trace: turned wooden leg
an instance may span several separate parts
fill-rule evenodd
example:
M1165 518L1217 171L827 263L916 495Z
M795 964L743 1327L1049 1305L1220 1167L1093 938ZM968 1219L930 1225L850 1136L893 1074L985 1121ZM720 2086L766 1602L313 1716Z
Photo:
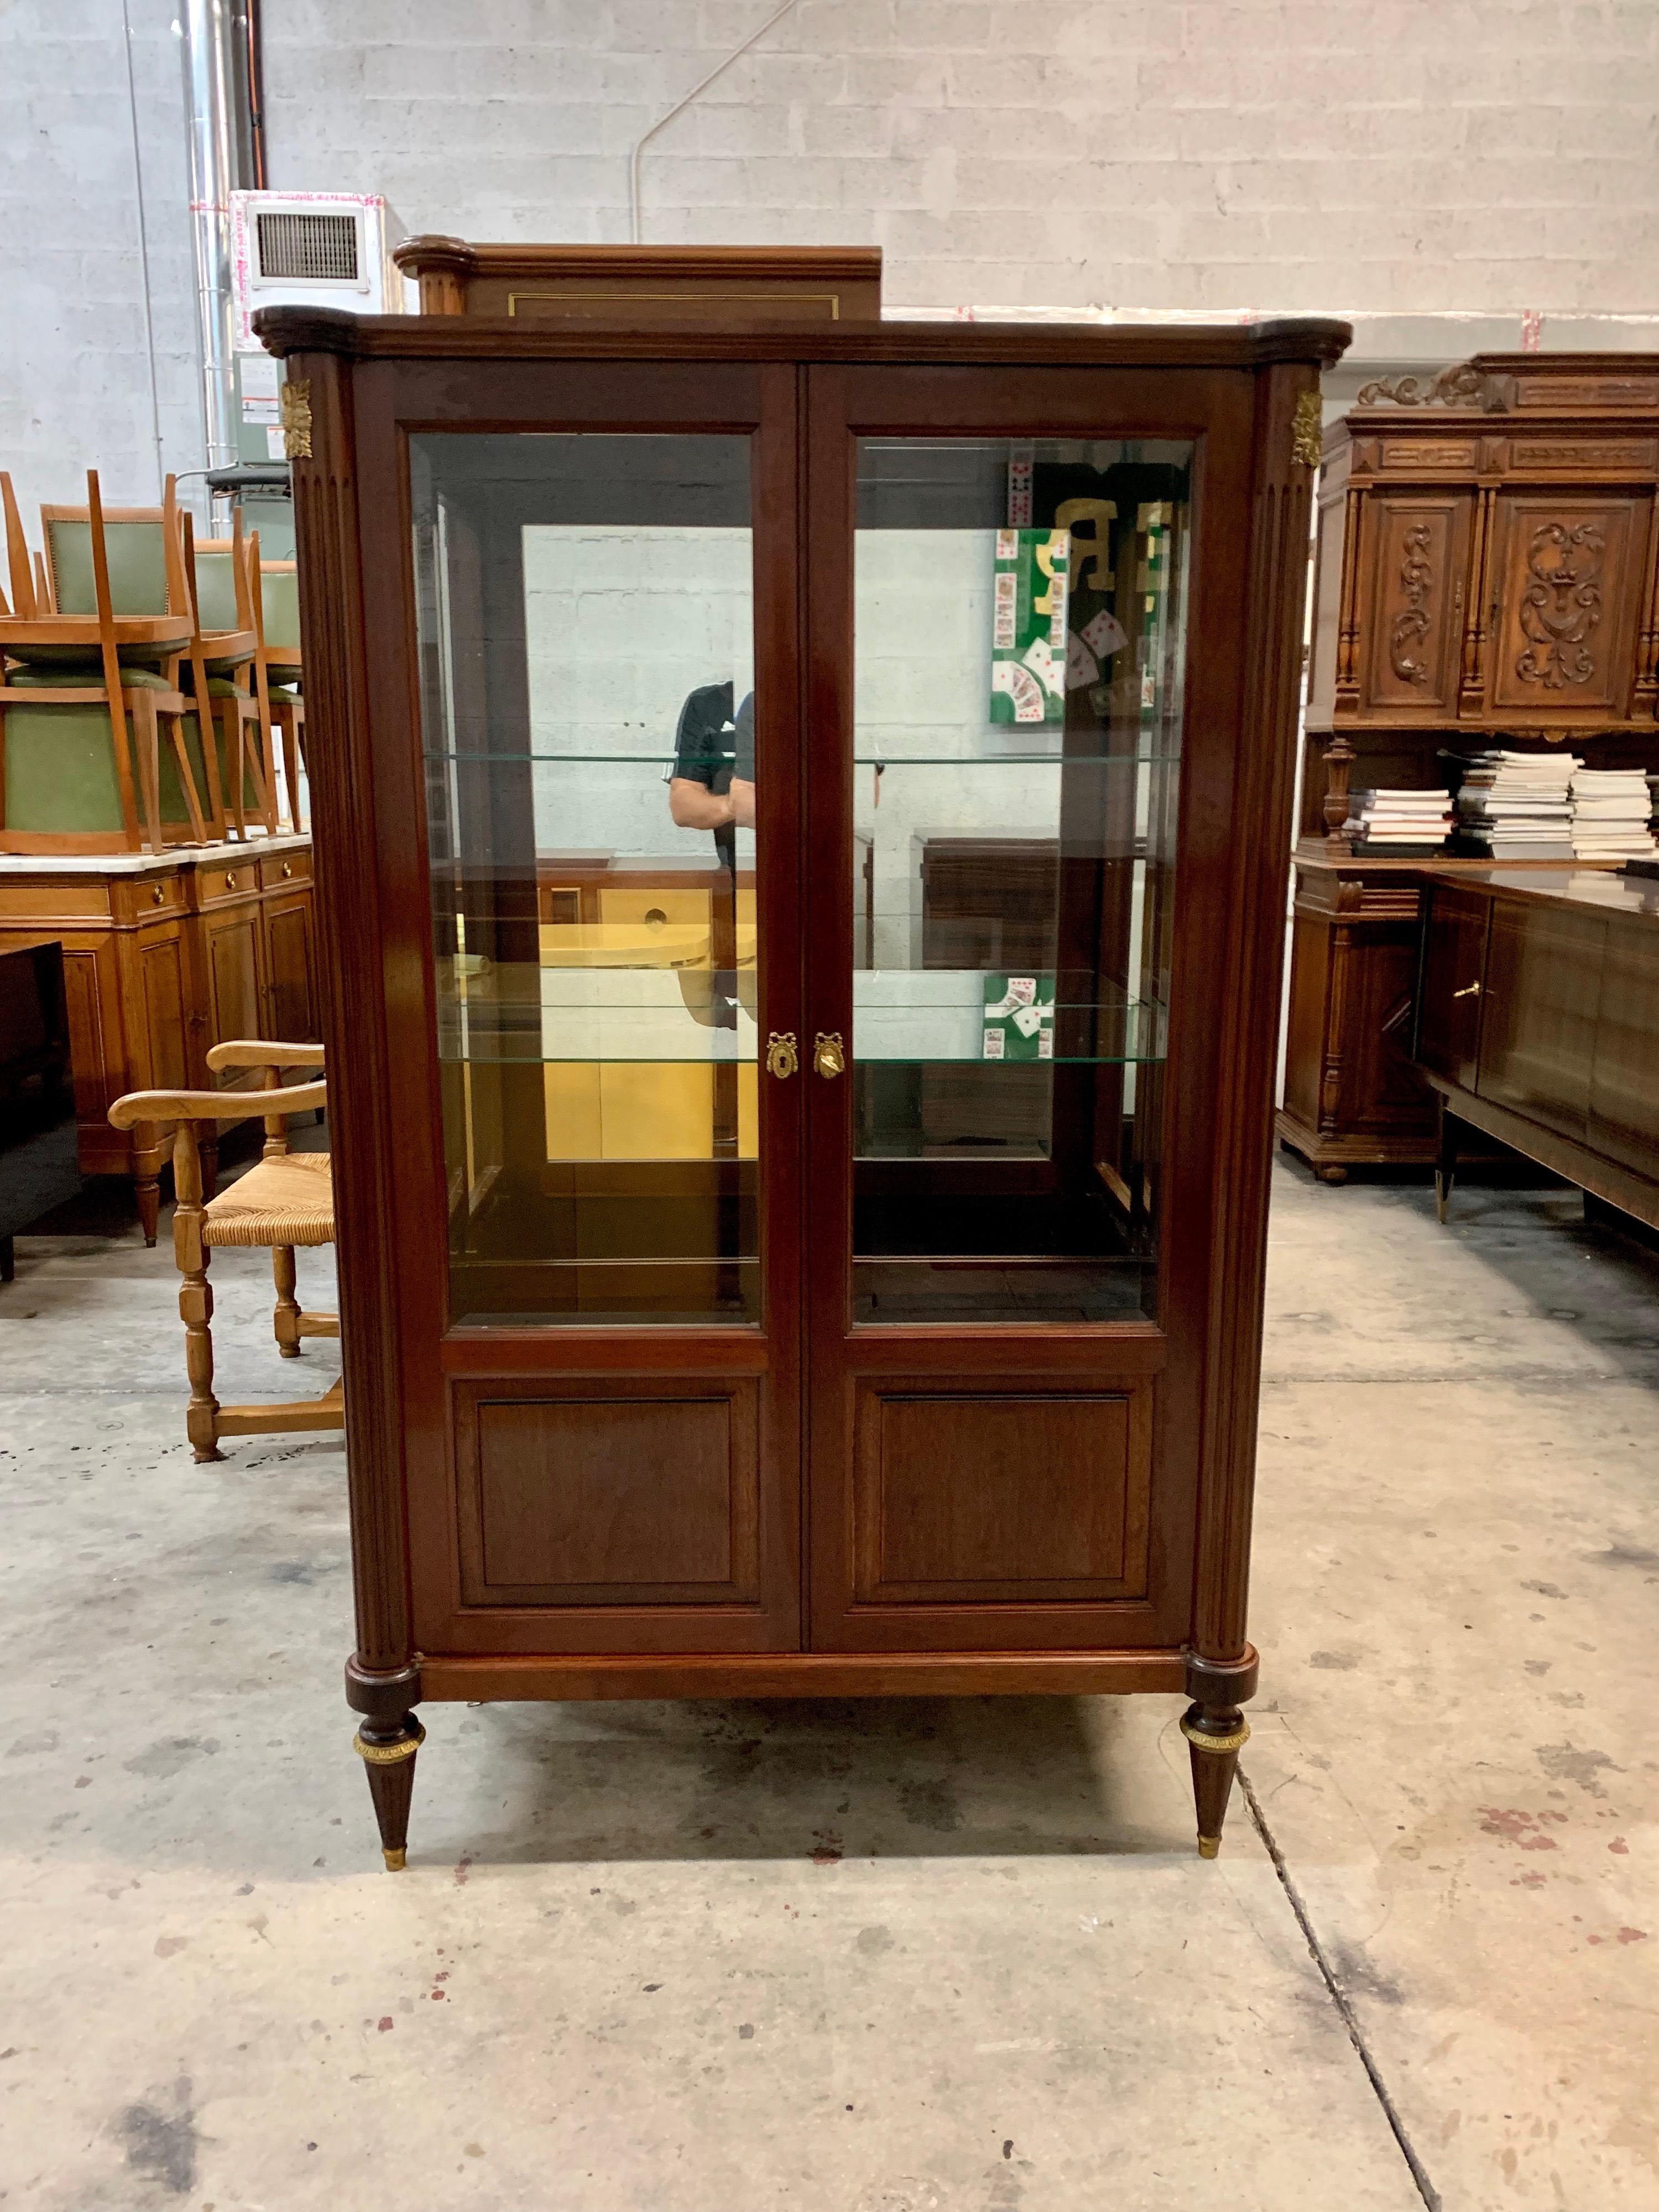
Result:
M272 1260L276 1294L274 1328L280 1355L287 1359L299 1357L301 1350L298 1326L301 1310L295 1296L296 1268L293 1247L273 1247Z
M193 1127L181 1122L175 1139L173 1165L175 1201L173 1227L175 1258L182 1279L178 1303L185 1329L187 1370L191 1388L186 1420L187 1433L198 1462L218 1460L218 1402L212 1390L213 1356L210 1325L215 1301L208 1277L209 1253L202 1235L203 1215L201 1176Z
M392 1719L364 1718L355 1740L355 1748L364 1761L387 1869L396 1871L404 1869L416 1753L424 1739L424 1729L410 1712Z
M210 1131L199 1139L198 1152L204 1197L210 1200L216 1194L218 1179L219 1146L216 1134Z
M1218 1855L1226 1810L1241 1749L1251 1733L1241 1710L1236 1705L1219 1706L1193 1704L1183 1717L1180 1727L1188 1743L1197 1821L1200 1856L1211 1860Z
M421 1698L422 1686L418 1662L382 1667L368 1666L356 1655L345 1662L345 1684L348 1704L362 1718L354 1747L364 1762L387 1869L397 1871L404 1867L416 1756L425 1733L411 1710Z
M1437 1220L1443 1224L1448 1218L1449 1200L1455 1182L1458 1157L1458 1121L1448 1109L1444 1097L1437 1095L1437 1139L1435 1177Z
M146 1247L154 1247L157 1242L159 1231L160 1182L158 1176L135 1176L135 1192Z

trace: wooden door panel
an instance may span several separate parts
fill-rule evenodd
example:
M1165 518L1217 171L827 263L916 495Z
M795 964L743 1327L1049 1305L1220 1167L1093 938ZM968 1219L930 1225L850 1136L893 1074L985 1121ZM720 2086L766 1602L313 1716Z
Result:
M861 1386L854 1447L855 1603L1094 1601L1146 1594L1147 1508L1151 1472L1152 1382L1142 1379L1119 1391L946 1395L936 1387Z
M1432 1121L1432 1099L1411 1057L1419 953L1419 929L1414 921L1354 925L1343 933L1337 956L1342 972L1340 1097L1337 1120L1345 1134L1420 1130Z
M289 895L267 905L265 917L270 1012L270 1033L275 1038L291 1042L312 1042L319 1036L310 896L309 892Z
M185 991L181 939L176 930L163 937L150 936L140 941L139 962L143 984L148 1064L143 1080L148 1087L183 1088L190 1085L185 1032Z
M1627 713L1650 500L1634 495L1500 492L1497 500L1493 626L1488 697L1493 711L1524 710L1540 723L1592 716L1623 717Z
M101 951L64 948L64 978L73 1081L78 1122L103 1123L107 1108L124 1086L118 1080L119 1071L109 1067L99 971L100 960L107 960L114 984L115 954L108 940Z
M1607 927L1590 1090L1587 1140L1596 1151L1650 1175L1659 1151L1659 933L1651 926L1612 923Z
M1479 1066L1482 999L1485 988L1490 902L1484 898L1435 886L1427 893L1422 971L1417 1023L1416 1057L1425 1068L1465 1089L1474 1089Z
M266 1034L262 1016L264 969L258 906L251 905L228 918L210 920L206 924L212 1042L258 1038Z
M464 1602L471 1605L755 1603L758 1587L757 1393L753 1382L668 1395L563 1395L475 1400L459 1429Z
M1599 995L1597 987L1607 924L1602 920L1556 913L1530 902L1493 901L1487 956L1477 1090L1480 1097L1510 1109L1576 1138L1586 1133Z
M1364 632L1370 640L1361 704L1390 713L1419 712L1427 720L1455 713L1461 673L1464 603L1473 494L1444 490L1376 494L1366 501L1364 568L1370 605Z

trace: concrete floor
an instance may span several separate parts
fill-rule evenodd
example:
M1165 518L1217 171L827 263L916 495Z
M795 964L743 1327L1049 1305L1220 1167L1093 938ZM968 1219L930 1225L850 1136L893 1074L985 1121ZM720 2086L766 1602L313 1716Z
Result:
M405 1875L383 1874L338 1677L350 1630L341 1452L334 1442L235 1445L224 1465L196 1468L185 1446L169 1255L125 1237L25 1239L0 1304L0 1613L6 1714L0 1729L0 2202L40 2212L349 2212L366 2205L645 2212L1406 2212L1659 2205L1654 2050L1659 2015L1659 1748L1648 1684L1659 1576L1659 1261L1583 1230L1572 1193L1465 1189L1443 1232L1420 1187L1318 1188L1285 1164L1277 1170L1254 1621L1265 1683L1221 1861L1196 1859L1176 1700L433 1708ZM218 1260L222 1395L284 1395L259 1255ZM323 1388L333 1346L313 1346L304 1364Z

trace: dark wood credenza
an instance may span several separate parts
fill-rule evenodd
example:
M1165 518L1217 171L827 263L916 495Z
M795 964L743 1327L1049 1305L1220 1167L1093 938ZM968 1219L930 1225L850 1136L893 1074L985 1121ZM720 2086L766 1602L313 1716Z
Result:
M1659 1228L1659 880L1562 869L1487 870L1451 880L1437 870L1426 872L1415 1060L1439 1103L1442 1142L1436 1182L1443 1215L1467 1129L1498 1139L1650 1227Z
M146 1242L156 1242L162 1169L171 1155L172 1129L155 1124L119 1131L109 1126L107 1109L131 1090L223 1087L207 1066L206 1051L216 1042L251 1037L315 1042L319 1016L313 924L311 838L283 834L257 841L147 854L0 857L0 953L60 944L82 1171L132 1176Z

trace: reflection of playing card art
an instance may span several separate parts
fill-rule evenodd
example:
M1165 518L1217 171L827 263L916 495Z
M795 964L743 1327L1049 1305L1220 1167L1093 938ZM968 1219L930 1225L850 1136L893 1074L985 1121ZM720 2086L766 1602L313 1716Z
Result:
M990 718L993 723L1036 724L1064 720L1070 535L1066 531L1013 528L995 532Z
M1127 634L1121 623L1109 611L1103 608L1079 633L1097 659L1103 660L1123 647L1127 642Z
M1055 988L1055 977L988 975L982 978L983 999L982 1058L991 1060L1030 1061L1052 1060Z
M1066 689L1069 691L1077 690L1094 683L1100 675L1099 664L1080 635L1074 633L1068 637L1065 672Z

